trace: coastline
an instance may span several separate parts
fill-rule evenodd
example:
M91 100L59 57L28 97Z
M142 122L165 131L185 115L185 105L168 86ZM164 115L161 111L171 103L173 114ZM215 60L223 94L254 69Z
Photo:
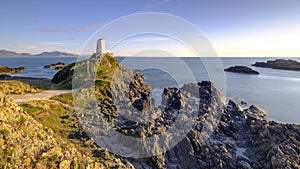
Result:
M283 146L300 147L300 142L293 142L298 138L298 134L292 135L300 130L298 125L292 125L285 123L279 123L266 120L264 110L249 103L245 108L230 100L226 102L223 95L217 90L211 81L202 81L198 83L188 83L179 88L166 86L162 94L161 106L155 107L151 103L151 87L146 83L143 75L135 74L134 79L129 79L131 90L125 90L120 83L116 83L120 93L114 95L121 104L120 109L125 109L127 114L132 116L137 111L126 106L132 106L140 111L141 119L149 110L150 121L146 123L137 121L133 123L120 112L112 98L113 97L109 88L103 88L103 83L97 83L99 91L97 100L92 105L98 105L101 111L89 112L77 112L73 105L89 103L89 98L84 94L89 94L89 90L82 90L73 100L72 90L52 90L57 85L64 85L72 81L73 73L68 73L58 79L57 84L52 83L50 79L45 78L21 77L13 77L14 80L22 80L27 83L47 83L49 88L39 93L33 93L18 95L9 95L13 101L19 103L21 108L15 108L28 112L21 115L16 125L22 123L26 124L26 119L33 118L38 123L50 128L56 140L63 138L69 143L76 145L76 151L87 153L87 157L94 157L94 148L93 134L99 130L86 130L93 133L85 133L80 126L80 121L92 119L97 128L106 121L108 125L119 133L141 139L142 145L146 145L146 138L162 134L179 121L176 126L180 129L182 124L187 124L191 122L188 117L195 116L194 124L189 134L182 138L182 142L169 149L168 153L157 157L158 161L146 156L139 161L133 161L129 158L123 157L124 164L128 164L134 167L143 166L150 168L164 168L160 166L179 166L185 168L260 168L272 166L278 168L286 166L297 166L299 162L293 163L288 162L295 159L291 154L299 149L286 150ZM116 158L116 154L110 148L104 147L108 153L96 157L95 161L100 158L108 159ZM112 146L119 150L132 148L126 144L120 144L123 140L111 140L118 142ZM102 62L106 66L100 70L105 76L104 70L112 68L114 60L107 59L112 62ZM126 75L132 71L124 67L120 76ZM64 163L64 156L58 153L58 163ZM127 91L129 95L128 101L125 105L123 101ZM159 140L154 139L153 143L155 147L159 147ZM46 140L39 135L34 140ZM151 117L157 113L161 114L159 118ZM106 79L102 76L96 80L102 81ZM70 65L65 72L73 69ZM172 138L168 138L165 142L171 142ZM245 101L237 98L238 103ZM277 162L281 160L288 161L284 163ZM210 137L202 138L203 134ZM8 112L14 112L8 107ZM178 119L181 115L186 118ZM283 136L282 132L289 134ZM61 95L55 98L52 96ZM25 156L20 153L20 157ZM152 160L150 164L146 162ZM37 161L40 159L32 159Z

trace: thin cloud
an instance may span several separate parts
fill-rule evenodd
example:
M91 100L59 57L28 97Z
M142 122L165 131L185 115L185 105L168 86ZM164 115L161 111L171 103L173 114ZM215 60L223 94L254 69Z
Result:
M60 42L41 42L42 45L64 45L68 43Z
M147 38L136 39L130 40L128 41L136 42L140 42L155 41L165 41L169 40L169 38L159 37L149 37Z
M95 30L98 26L99 28L99 24L97 25L93 25L81 27L75 29L74 31L77 32L83 32Z
M43 32L54 33L60 33L73 32L71 30L63 29L41 29L39 30Z
M40 31L50 33L69 33L84 32L92 31L96 29L105 23L100 23L98 24L89 25L87 26L79 27L71 29L67 29L53 28L40 29Z
M38 46L30 45L25 45L27 46L22 46L23 49L36 49L37 47Z
M198 34L197 34L194 36L201 37L206 37L208 35L200 33Z
M157 6L163 5L168 3L172 1L173 0L159 0L158 2L151 4L145 7L146 8L151 8Z

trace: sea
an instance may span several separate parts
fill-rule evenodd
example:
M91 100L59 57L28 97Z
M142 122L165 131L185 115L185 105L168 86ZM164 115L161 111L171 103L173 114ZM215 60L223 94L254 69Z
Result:
M274 60L279 58L261 57L227 57L213 58L211 62L204 62L203 59L194 57L182 57L178 58L166 57L116 57L122 64L130 69L138 69L143 71L141 73L145 75L145 81L152 86L154 92L160 91L167 86L177 87L183 85L183 83L195 82L205 80L211 80L211 78L221 79L220 85L225 87L225 91L221 91L226 95L226 99L232 99L238 101L242 100L247 102L248 106L254 104L264 109L267 114L267 120L270 120L279 122L300 124L300 71L277 70L275 69L251 67L251 64L260 61ZM43 69L45 65L59 62L63 62L67 64L80 60L86 59L88 57L47 57L43 56L27 57L22 56L20 57L0 57L0 65L11 67L18 67L22 66L27 68L24 72L15 74L17 76L21 76L41 78L52 78L57 71L52 69ZM223 69L236 65L248 66L255 70L259 71L260 75L248 75L236 73L224 72ZM300 62L300 58L284 58L296 60ZM217 64L216 60L220 61Z

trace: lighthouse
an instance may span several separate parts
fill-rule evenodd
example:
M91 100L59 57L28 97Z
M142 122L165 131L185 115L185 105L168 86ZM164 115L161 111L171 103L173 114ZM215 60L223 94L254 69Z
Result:
M97 54L101 55L106 53L105 46L105 41L102 39L98 39L97 43L96 54Z

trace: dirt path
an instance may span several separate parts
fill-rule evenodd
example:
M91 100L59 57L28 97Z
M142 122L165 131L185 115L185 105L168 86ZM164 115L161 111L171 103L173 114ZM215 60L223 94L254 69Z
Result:
M31 93L19 95L12 95L8 96L13 99L12 100L18 104L22 104L32 100L42 100L42 99L46 100L50 99L50 98L55 96L72 92L75 92L72 90L48 90L38 93Z

